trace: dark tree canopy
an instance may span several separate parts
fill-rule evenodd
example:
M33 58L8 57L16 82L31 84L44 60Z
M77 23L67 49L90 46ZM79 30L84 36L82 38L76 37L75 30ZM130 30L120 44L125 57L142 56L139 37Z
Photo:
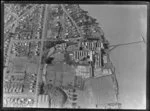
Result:
M52 61L55 59L53 57L49 57L45 59L45 63L48 64L52 64Z

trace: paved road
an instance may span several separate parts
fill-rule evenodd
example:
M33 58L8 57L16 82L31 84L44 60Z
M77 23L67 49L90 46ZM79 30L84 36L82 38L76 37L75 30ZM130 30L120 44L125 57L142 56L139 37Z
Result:
M47 14L48 16L47 11L48 5L46 4L45 8L44 17L43 28L42 32L41 45L40 54L39 65L37 79L36 88L36 92L35 97L36 103L38 101L38 89L39 79L42 79L40 78L41 76L40 77L41 71L41 63L43 51L43 46L44 40L43 42L45 35L46 26L47 20L46 22L47 18ZM36 104L36 105L37 105L38 104Z
M12 25L17 23L19 19L20 19L29 13L32 12L37 5L34 6L30 9L25 12L24 14L19 17L14 21L5 27L4 30L8 30L6 29L8 28Z
M66 10L63 5L61 5L63 10L71 20L76 28L78 32L80 35L80 37L83 37L82 33L80 32L79 28L76 24L75 22Z

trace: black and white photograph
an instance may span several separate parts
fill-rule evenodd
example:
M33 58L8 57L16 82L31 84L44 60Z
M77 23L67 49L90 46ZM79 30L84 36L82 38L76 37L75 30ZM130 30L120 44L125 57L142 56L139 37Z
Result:
M116 4L103 4L97 3L93 4L59 3L49 3L51 2L44 3L36 2L32 3L28 2L4 2L4 9L3 16L4 20L3 41L3 79L2 83L3 85L2 108L21 108L66 109L146 109L146 92L147 60L147 31L148 3Z

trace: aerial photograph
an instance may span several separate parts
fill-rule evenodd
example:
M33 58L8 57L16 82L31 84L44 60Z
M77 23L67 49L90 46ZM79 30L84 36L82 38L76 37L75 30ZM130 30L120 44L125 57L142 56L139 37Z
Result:
M119 5L111 4L113 5L89 4L47 4L24 3L18 2L20 3L4 3L4 17L3 62L3 108L48 108L81 109L146 109L146 69L147 25L147 5Z

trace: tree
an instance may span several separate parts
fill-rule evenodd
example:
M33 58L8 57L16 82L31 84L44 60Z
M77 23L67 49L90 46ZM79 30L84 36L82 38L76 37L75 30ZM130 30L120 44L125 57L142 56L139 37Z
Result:
M42 82L43 83L39 83L39 94L43 94L44 92L44 83Z
M72 65L73 63L73 62L70 57L69 55L70 54L66 52L64 55L65 60L67 64Z
M55 59L53 57L49 57L45 59L45 63L48 64L52 64L52 61Z

